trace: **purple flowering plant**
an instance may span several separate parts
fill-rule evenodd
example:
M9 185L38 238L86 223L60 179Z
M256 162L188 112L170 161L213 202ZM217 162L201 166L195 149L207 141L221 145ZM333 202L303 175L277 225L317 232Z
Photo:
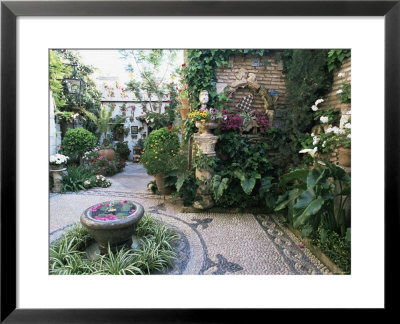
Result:
M226 109L222 110L222 117L220 121L220 129L224 131L225 130L238 130L241 126L243 122L243 119L240 114L240 109L236 108L232 110L230 109Z

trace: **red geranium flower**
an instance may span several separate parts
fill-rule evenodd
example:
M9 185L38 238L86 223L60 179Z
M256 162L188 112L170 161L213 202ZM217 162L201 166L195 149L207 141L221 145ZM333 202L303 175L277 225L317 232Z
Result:
M170 124L168 127L168 130L171 130L172 128L172 126Z
M186 63L184 63L183 62L182 67L185 67L186 65Z

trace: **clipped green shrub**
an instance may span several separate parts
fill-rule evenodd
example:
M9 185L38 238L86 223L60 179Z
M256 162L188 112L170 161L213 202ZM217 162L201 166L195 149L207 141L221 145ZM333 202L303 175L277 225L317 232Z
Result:
M141 158L141 162L149 175L155 175L162 172L164 173L170 171L175 165L174 160L176 159L179 149L179 140L178 136L174 131L167 128L161 128L161 129L151 132L149 136L146 140L145 145L144 152Z
M84 153L93 149L97 144L97 138L94 134L89 131L82 128L74 128L76 129L71 129L67 131L62 141L63 148L63 152L70 157L72 161L79 161L80 157L82 157Z

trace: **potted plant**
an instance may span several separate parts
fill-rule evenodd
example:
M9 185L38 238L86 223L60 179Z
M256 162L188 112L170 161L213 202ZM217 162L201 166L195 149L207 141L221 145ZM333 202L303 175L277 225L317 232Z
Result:
M66 164L69 159L69 157L58 153L54 155L51 155L49 160L50 164L50 170L55 171L56 171L64 169Z
M112 131L117 126L121 123L125 122L126 118L125 116L117 116L114 120L112 117L113 106L111 104L111 109L107 110L104 106L101 107L100 112L98 117L92 113L83 109L84 113L95 123L97 127L97 131L102 139L102 148L99 152L99 155L104 156L107 160L111 160L115 158L115 153L111 146L109 148L109 141L106 139L110 129Z
M56 153L58 154L52 155L51 155L49 160L50 164L50 171L52 174L53 179L53 183L52 192L57 193L61 192L62 178L62 171L66 170L65 165L70 157L60 154Z
M128 160L130 153L130 151L129 146L127 141L123 141L125 142L117 142L116 145L116 151L123 160Z
M195 124L199 131L199 135L208 135L212 134L211 130L218 128L218 120L223 116L220 112L212 108L201 108L200 110L196 110L188 114L188 117L191 122Z
M120 110L123 116L124 115L125 116L126 115L126 111L127 109L126 104L122 104L120 107Z
M190 92L187 87L187 85L181 85L181 88L178 90L181 103L182 103L182 108L187 109L189 109L189 98Z
M164 174L174 168L174 158L175 160L179 150L179 139L177 134L172 129L163 128L151 132L145 143L143 154L141 158L141 162L148 174L155 176L158 189L162 194L169 194L172 190L164 186Z
M136 142L136 144L133 148L135 152L136 155L141 155L143 151L144 147L144 140L145 139L141 138Z
M180 113L181 117L182 120L185 121L188 113L189 113L190 109L189 106L185 106L181 105L177 107L179 108L178 109Z

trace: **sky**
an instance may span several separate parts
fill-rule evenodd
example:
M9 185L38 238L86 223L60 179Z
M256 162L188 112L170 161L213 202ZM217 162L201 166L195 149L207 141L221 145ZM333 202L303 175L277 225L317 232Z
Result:
M125 69L128 64L128 60L123 59L120 53L116 50L78 50L77 52L79 53L84 63L91 65L99 69L93 74L93 78L96 83L103 83L105 80L98 80L99 77L116 77L120 83L124 84L130 80L130 74ZM178 56L176 61L178 65L179 64L183 63L183 50ZM164 71L164 66L159 69ZM136 71L135 74L139 74Z

